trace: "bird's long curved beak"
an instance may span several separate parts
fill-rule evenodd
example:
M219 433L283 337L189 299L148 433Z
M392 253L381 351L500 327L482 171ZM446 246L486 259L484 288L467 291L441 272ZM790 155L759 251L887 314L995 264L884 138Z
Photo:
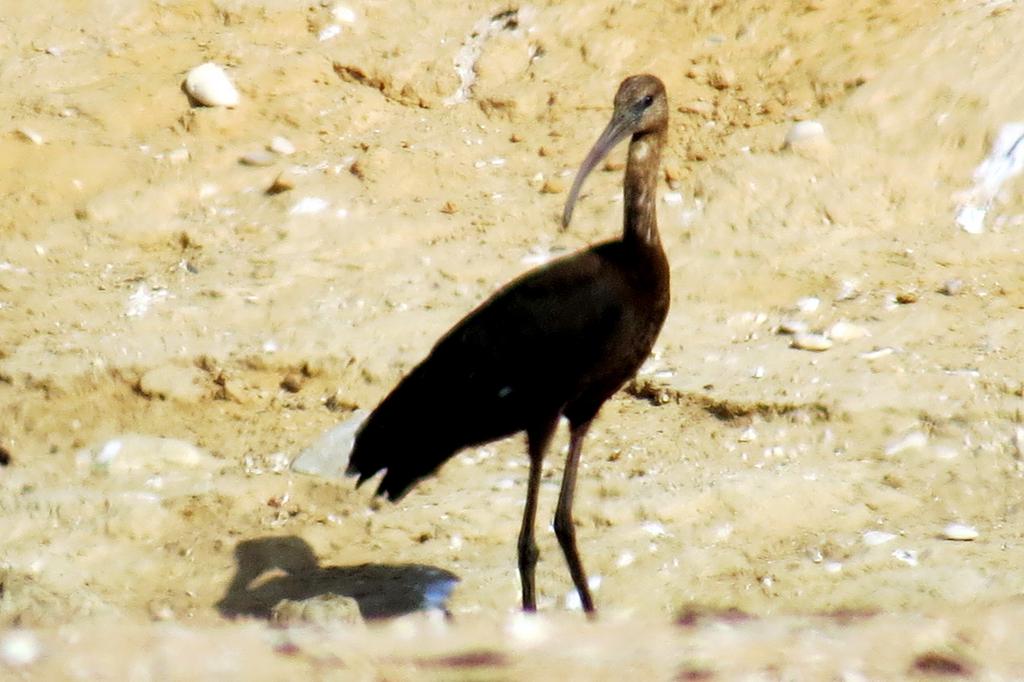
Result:
M627 116L616 110L611 120L601 134L580 166L570 191L564 208L562 220L562 229L566 229L570 223L575 204L584 181L589 174L604 157L621 141L630 134L631 130L630 122Z

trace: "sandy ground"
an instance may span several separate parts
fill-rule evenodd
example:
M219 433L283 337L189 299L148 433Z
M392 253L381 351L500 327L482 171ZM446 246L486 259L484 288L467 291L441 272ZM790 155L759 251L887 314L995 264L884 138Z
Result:
M66 0L54 4L9 0L0 21L0 463L0 668L5 676L38 679L638 679L851 680L970 676L995 680L1024 678L1024 459L1021 254L1024 184L1011 178L994 197L971 187L1003 124L1022 120L1024 7L1015 2L585 2L490 3ZM573 607L565 565L546 520L540 524L539 618L519 616L515 548L527 466L520 437L463 453L396 505L376 503L349 481L290 473L290 459L357 408L371 408L446 328L502 283L536 263L615 235L621 223L621 152L589 181L570 231L556 229L571 174L606 121L618 80L639 71L663 78L674 106L658 214L673 274L673 306L656 350L637 383L608 402L586 445L576 513L581 552L597 587L600 618L591 624ZM238 108L194 107L181 88L187 70L208 60L223 64L242 94ZM544 476L540 517L551 518L566 441L560 432ZM823 352L793 348L786 327L830 334ZM955 222L962 205L987 209L981 234L969 234ZM826 135L784 145L795 121L820 121ZM423 600L455 582L446 617ZM291 155L264 152L275 135L295 145Z

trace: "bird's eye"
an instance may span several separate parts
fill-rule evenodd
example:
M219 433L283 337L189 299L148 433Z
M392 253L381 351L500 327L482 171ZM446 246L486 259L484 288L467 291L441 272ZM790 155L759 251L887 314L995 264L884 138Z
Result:
M653 102L653 96L647 95L642 99L640 103L642 108L646 109L646 108L650 107Z

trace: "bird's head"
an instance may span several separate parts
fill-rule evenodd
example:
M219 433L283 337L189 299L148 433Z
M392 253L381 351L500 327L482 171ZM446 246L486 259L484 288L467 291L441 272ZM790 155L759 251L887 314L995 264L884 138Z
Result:
M614 99L614 110L610 121L582 163L571 189L564 209L562 223L563 230L569 225L575 204L584 180L598 163L620 142L627 137L663 131L668 122L668 106L665 88L661 81L653 75L642 74L626 78L620 85Z

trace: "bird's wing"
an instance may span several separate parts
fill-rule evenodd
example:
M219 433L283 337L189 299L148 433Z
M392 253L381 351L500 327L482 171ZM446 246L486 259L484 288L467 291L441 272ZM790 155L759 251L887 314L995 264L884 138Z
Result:
M510 283L465 317L436 344L428 361L434 358L447 369L449 380L459 382L476 400L489 398L492 393L541 390L557 395L559 384L578 380L579 376L602 357L605 341L611 337L621 320L623 301L622 282L600 253L592 250L563 259L528 273Z

